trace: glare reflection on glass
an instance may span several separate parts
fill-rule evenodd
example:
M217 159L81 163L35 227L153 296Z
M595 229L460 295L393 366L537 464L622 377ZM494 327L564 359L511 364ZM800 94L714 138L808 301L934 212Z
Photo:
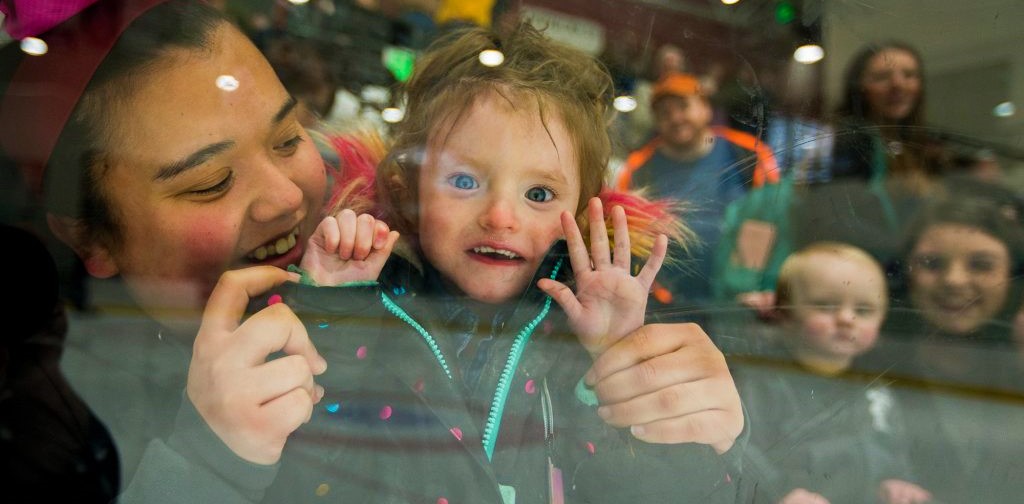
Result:
M404 112L397 108L393 107L389 107L382 110L381 115L383 120L388 123L397 123L401 121L404 117Z
M493 49L489 49L480 52L479 61L484 65L490 67L495 67L501 65L504 61L504 56L501 51Z
M823 59L824 55L824 49L820 46L816 44L808 44L798 47L794 52L793 57L795 61L805 64L813 64Z
M617 111L621 112L626 113L634 111L637 107L637 102L635 98L631 96L617 96L613 102L613 106Z
M227 91L231 92L237 90L239 87L239 81L234 77L230 75L222 75L216 78L216 86L221 89Z
M309 0L287 0L291 3L297 5L302 5L308 3Z
M1015 105L1011 102L1003 102L994 107L993 114L998 117L1011 117L1015 115L1016 111Z
M25 53L34 56L40 56L46 54L48 51L48 45L41 39L34 37L26 37L20 41L20 49Z
M727 5L731 5L735 4L739 2L739 0L721 0L723 4Z

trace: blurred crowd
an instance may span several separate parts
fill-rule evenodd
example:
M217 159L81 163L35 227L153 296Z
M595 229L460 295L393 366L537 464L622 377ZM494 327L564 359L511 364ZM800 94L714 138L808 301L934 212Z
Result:
M925 115L927 88L925 63L914 46L895 40L870 41L846 63L841 97L835 109L806 118L783 112L751 67L727 73L721 64L692 69L685 45L662 44L628 84L637 108L608 117L614 150L611 186L683 202L681 213L699 242L668 250L675 259L656 278L652 296L656 321L700 323L727 358L751 426L743 468L759 485L744 489L742 502L803 503L1015 502L1021 494L1024 465L1024 341L1024 191L1008 182L1018 160L999 155L985 142L970 144L931 125ZM0 404L43 382L48 390L35 405L16 404L20 411L66 411L47 432L64 432L62 456L82 461L72 468L94 496L115 494L121 477L109 435L56 367L65 333L64 316L52 292L44 292L46 312L5 340L0 353ZM328 135L368 127L388 141L391 124L380 115L384 108L402 109L385 86L356 88L339 80L337 57L320 41L294 34L285 2L268 2L268 9L227 10L266 57L283 85L300 104L301 124ZM511 12L506 2L372 1L357 1L359 8L403 18L405 45L418 50L451 27L503 21ZM84 288L85 269L76 263L70 290L79 318L98 308ZM0 450L32 451L4 433L14 427L25 433L24 417L0 415ZM26 463L0 466L5 476L46 472L46 464L36 459L42 470ZM17 261L56 276L57 264L32 264L36 249ZM19 202L12 198L3 209L8 220L20 220ZM154 404L167 424L173 421L174 407ZM48 323L35 321L56 310L60 316ZM26 355L39 365L26 370ZM326 15L330 2L316 2ZM141 411L128 422L147 418Z

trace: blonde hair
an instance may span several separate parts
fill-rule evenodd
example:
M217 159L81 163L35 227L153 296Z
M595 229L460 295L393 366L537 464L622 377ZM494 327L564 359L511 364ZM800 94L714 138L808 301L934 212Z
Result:
M610 176L611 142L607 131L609 108L615 91L608 70L589 55L549 39L528 23L522 21L506 33L478 27L458 30L434 42L419 61L404 89L406 116L395 130L390 153L378 167L376 181L381 211L391 226L407 236L418 236L418 177L426 146L439 135L448 135L477 100L494 93L514 102L512 98L532 100L546 130L548 117L559 118L570 137L579 169L580 199L574 213L585 237L589 226L583 215L589 199L599 195L605 202L606 226L611 234L610 203L624 207L630 224L630 236L633 254L644 259L651 254L657 234L664 234L685 248L696 238L677 215L682 205L670 200L649 201L639 193L625 193L607 190L606 183ZM479 63L481 51L498 49L504 56L504 62L494 68ZM449 128L447 133L434 131L441 126Z
M572 141L580 171L581 198L575 214L581 213L590 197L597 196L609 173L608 167L611 150L610 140L606 130L608 106L613 96L613 82L607 70L588 55L550 40L527 23L519 23L507 35L491 29L475 28L458 30L432 44L419 61L404 90L407 102L405 119L396 127L391 152L378 169L377 180L380 202L390 224L404 234L416 235L417 231L418 171L425 147L440 124L453 128L478 97L493 91L503 96L529 97L535 100L543 124L554 113L561 119ZM501 50L505 62L495 67L487 67L477 60L483 50Z
M860 263L869 267L877 272L883 282L881 289L886 290L886 277L882 266L869 254L863 250L847 243L827 241L813 243L804 247L788 256L781 266L776 286L776 307L784 310L792 304L794 288L797 278L806 273L807 266L811 257L825 255L852 262ZM887 295L883 295L883 302L887 304Z

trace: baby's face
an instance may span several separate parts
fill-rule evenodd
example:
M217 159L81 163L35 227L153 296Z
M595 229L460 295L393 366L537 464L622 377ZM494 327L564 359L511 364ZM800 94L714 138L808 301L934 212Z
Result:
M807 263L793 283L792 296L793 306L788 310L791 326L798 334L805 351L811 351L822 357L841 360L848 360L870 349L876 341L887 308L887 296L884 277L878 269L870 265L828 254L815 254L807 258Z
M488 303L501 303L521 295L527 288L550 246L563 235L559 217L562 211L574 212L580 199L580 183L578 165L570 137L560 118L549 112L542 123L533 99L518 100L514 105L494 92L482 96L464 113L449 134L445 127L430 141L419 179L419 239L425 257L444 277L472 299ZM514 101L518 95L508 94Z

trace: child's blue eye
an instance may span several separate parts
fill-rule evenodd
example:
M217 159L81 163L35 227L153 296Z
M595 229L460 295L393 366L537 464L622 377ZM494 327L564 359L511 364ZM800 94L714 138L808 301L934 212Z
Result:
M469 175L465 174L457 174L448 178L448 183L455 188L462 190L470 190L479 187L479 184L476 179Z
M538 186L528 189L525 195L528 200L536 202L546 202L552 200L555 195L553 191L545 187Z

